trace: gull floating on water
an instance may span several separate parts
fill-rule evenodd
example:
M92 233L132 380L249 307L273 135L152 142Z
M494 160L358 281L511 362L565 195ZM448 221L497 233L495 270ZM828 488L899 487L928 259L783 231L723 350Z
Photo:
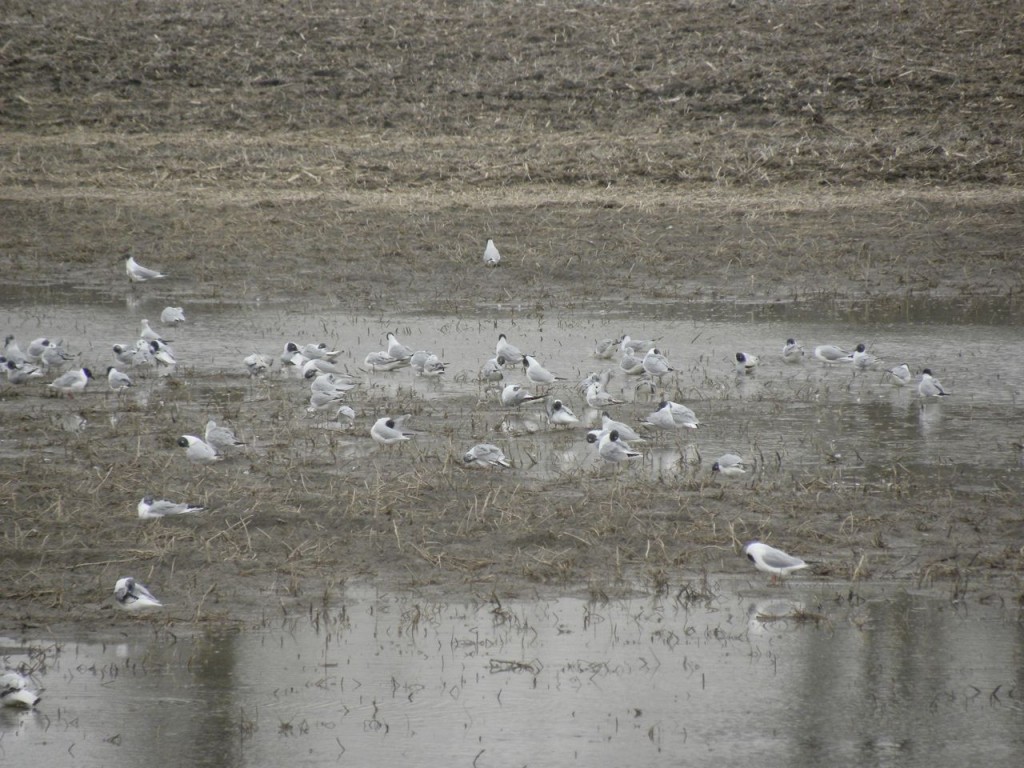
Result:
M114 589L115 599L120 607L126 610L135 611L150 608L162 607L162 603L143 585L131 577L123 577L117 580Z
M146 496L138 503L137 510L139 519L155 519L178 515L199 513L206 509L202 506L183 503L177 503L165 500L156 500L151 496Z
M38 693L30 688L28 679L16 671L7 670L0 677L0 706L16 708L30 709L36 705L40 700Z
M754 564L756 568L773 576L773 581L794 571L808 567L804 561L785 552L755 540L745 544L744 552L749 560Z
M160 316L161 323L165 325L177 325L186 321L184 311L182 307L174 307L168 306L163 309Z
M501 260L501 256L492 239L488 239L486 245L483 255L483 263L489 267L494 267L498 266Z
M81 393L85 388L92 376L91 370L84 367L80 369L69 371L63 374L54 381L48 384L49 387L60 393L73 397L74 393Z
M463 455L463 462L467 465L473 467L488 468L498 466L507 468L511 466L501 449L493 444L486 443L482 443L474 446Z
M759 361L758 356L745 352L737 352L735 356L736 360L736 369L738 373L745 374L751 374L757 366Z
M157 271L143 266L137 263L131 255L125 255L125 262L126 272L131 282L143 282L154 279L164 278L167 276Z
M206 465L214 463L223 459L216 449L199 437L191 435L182 435L176 443L181 447L186 448L186 458L193 463Z
M921 397L941 397L948 396L941 384L937 379L933 377L930 369L926 368L922 370L920 381L918 385L918 392Z
M805 352L802 345L793 338L788 338L781 352L783 361L787 363L798 363L803 361Z

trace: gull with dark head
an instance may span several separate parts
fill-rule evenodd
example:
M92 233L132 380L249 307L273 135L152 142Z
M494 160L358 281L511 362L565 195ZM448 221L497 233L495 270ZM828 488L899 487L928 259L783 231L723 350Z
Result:
M11 670L7 670L0 677L0 706L25 709L31 709L41 700L37 692L29 687L29 680L18 672Z
M785 363L799 363L803 361L805 353L803 347L798 341L793 338L788 338L786 341L782 350L782 358Z
M147 588L132 577L122 577L115 582L114 592L115 600L120 608L130 611L137 611L145 609L162 607L162 603L158 600L154 596Z
M183 435L178 439L177 444L181 447L186 449L185 453L188 460L193 463L203 465L208 465L223 460L224 457L218 453L214 447L197 436L191 435Z
M743 550L746 556L755 566L759 570L771 574L773 582L795 571L808 567L807 563L783 551L765 544L759 541L755 540L746 544Z

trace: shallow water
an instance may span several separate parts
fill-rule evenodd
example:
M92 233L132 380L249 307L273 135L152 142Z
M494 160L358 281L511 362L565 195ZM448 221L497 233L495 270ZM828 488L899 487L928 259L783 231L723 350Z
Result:
M849 587L791 582L768 588L759 577L689 585L664 598L592 602L570 597L448 604L412 595L379 594L368 588L351 586L335 605L283 617L279 609L238 629L213 628L194 638L181 638L122 617L107 641L37 635L0 641L0 645L59 646L35 680L44 688L42 704L32 713L4 711L0 720L0 748L8 764L131 766L149 763L217 765L675 765L712 760L728 765L1020 765L1024 759L1024 713L1020 659L1024 630L1016 609L999 603L967 606L878 586L851 599Z
M499 331L566 380L551 390L571 406L585 425L596 426L601 415L587 406L573 384L588 373L610 367L616 372L608 389L628 402L609 409L615 418L637 425L656 407L657 397L617 371L617 360L597 360L592 355L594 340L623 334L654 338L678 370L662 382L669 394L693 408L703 425L699 430L659 436L639 447L645 455L641 466L627 468L641 478L677 477L708 481L712 461L725 451L741 454L754 466L744 482L888 485L908 482L939 484L957 492L980 493L1021 489L1020 454L1013 444L1024 438L1024 417L1019 407L1024 386L1024 313L1010 301L953 300L847 304L821 302L757 304L667 302L558 312L511 306L477 308L462 317L427 315L361 315L320 307L199 303L186 308L187 324L167 330L180 361L176 377L205 376L197 392L197 429L229 392L244 400L252 396L240 359L254 350L277 356L287 341L325 341L343 350L342 362L357 373L367 352L384 348L386 331L395 330L408 347L431 349L450 364L443 381L415 378L409 370L362 375L364 385L351 399L369 401L345 450L352 452L373 451L367 428L396 395L413 396L427 405L410 425L426 433L418 442L432 447L433 416L475 427L442 447L458 454L470 446L485 424L521 472L540 478L586 470L607 471L578 430L550 430L537 403L511 413L477 382L478 367L492 355ZM132 291L125 300L82 296L55 290L26 289L11 293L0 310L0 326L26 344L38 335L61 336L99 375L113 362L109 346L134 341L142 316L156 320L165 303ZM929 366L953 396L921 403L914 386L899 389L888 382L883 369L906 361L915 372ZM850 350L860 340L881 360L873 370L855 371L849 366L826 367L809 357L816 343L836 343ZM788 335L803 340L809 358L801 365L785 365L777 354ZM760 355L762 363L753 376L736 376L732 359L739 348ZM303 413L308 393L298 380L292 382L298 419ZM138 387L133 396L144 401L159 384ZM505 380L526 382L521 370L508 369ZM91 387L105 392L105 381Z

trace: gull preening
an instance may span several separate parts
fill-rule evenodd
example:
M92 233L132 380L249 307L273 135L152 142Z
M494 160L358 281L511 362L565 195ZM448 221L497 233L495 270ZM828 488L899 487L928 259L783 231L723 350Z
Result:
M541 385L550 384L562 379L546 369L531 355L523 355L523 363L527 379L533 383Z
M739 374L751 374L757 366L759 361L758 356L745 352L736 352L735 358L736 360L736 369Z
M124 577L117 580L114 589L115 600L120 607L131 612L144 609L162 607L162 603L143 585L131 577Z
M605 338L607 339L596 340L593 352L594 356L599 359L610 359L614 354L618 345L616 340Z
M128 277L131 282L143 282L154 279L166 278L166 275L155 270L143 266L137 263L130 254L125 256L125 266Z
M887 370L886 372L894 385L904 387L912 383L913 377L909 366L904 363Z
M511 466L501 449L493 444L486 443L482 443L474 446L463 455L463 461L467 466L483 468L497 467L498 466L506 468Z
M255 352L244 358L243 362L248 372L251 377L256 377L264 375L271 367L273 363L273 357Z
M626 375L637 376L644 373L644 358L636 356L634 352L628 350L623 352L620 362L619 367Z
M629 352L634 353L643 352L655 346L656 340L642 339L632 339L627 333L619 341L619 347L621 352L625 353Z
M197 436L191 435L183 435L178 439L177 444L181 447L186 448L185 454L188 460L196 464L207 465L223 460L224 457L217 452L215 448Z
M163 309L160 316L160 320L162 324L175 326L186 321L184 311L182 307L176 307L168 306Z
M515 346L509 343L505 334L501 333L498 337L495 350L496 352L496 357L500 357L504 359L506 365L515 366L523 363L524 354Z
M930 369L926 368L921 371L921 377L918 386L918 392L921 397L943 397L948 396L941 384L932 374Z
M606 410L602 415L602 431L606 432L617 431L620 439L627 441L642 441L645 439L640 435L630 426L623 422L612 419Z
M146 496L138 503L137 510L139 519L157 519L172 516L198 513L204 511L204 507L200 505L194 505L186 503L178 503L165 500L156 500L151 496Z
M648 350L643 359L642 364L643 370L651 376L658 379L667 374L674 371L667 359L657 348L652 347Z
M549 399L545 401L547 414L549 423L554 426L571 426L579 424L579 420L569 407L559 399L551 400Z
M29 687L29 681L26 677L15 671L9 670L0 675L0 706L16 708L30 709L40 702L40 697L37 692Z
M681 404L672 401L662 400L657 410L648 415L643 424L665 430L672 430L684 428L697 429L699 422L694 412L689 408Z
M507 407L515 407L527 402L544 399L544 396L534 395L517 383L510 383L503 388L500 397L502 404Z
M10 384L18 385L23 384L33 378L40 378L44 375L42 369L34 366L26 361L20 364L17 363L13 360L7 359L4 364L4 371Z
M392 445L400 442L409 440L412 433L403 429L403 423L405 419L409 417L409 413L405 415L393 418L386 416L379 418L372 426L370 432L371 437L377 442L383 445Z
M391 371L403 367L409 366L411 356L403 358L398 358L391 355L386 351L376 351L368 354L364 360L364 365L372 372L382 372Z
M787 363L798 363L803 361L804 357L804 348L798 341L793 338L788 338L785 343L781 353L783 361Z
M772 575L774 581L794 571L808 567L804 561L785 552L756 540L746 543L743 551L748 559L754 564L757 569Z
M403 360L408 360L413 356L413 351L408 347L400 342L394 332L388 332L386 336L387 344L387 354L393 358Z
M118 370L116 367L111 366L107 368L107 378L110 389L117 392L122 392L127 388L133 386L131 378L126 374Z
M494 383L502 381L504 377L503 369L506 362L503 356L498 355L487 360L480 369L479 378L481 381Z
M731 478L743 476L746 472L746 467L743 459L739 455L731 453L726 453L719 457L713 464L711 470L713 474L718 473L725 477Z
M494 267L498 266L501 260L501 256L492 239L488 239L485 248L483 255L483 263L489 267Z
M815 346L814 353L815 358L826 364L848 363L853 361L852 355L840 347L826 344L826 345Z
M851 361L854 367L863 370L871 367L875 365L877 361L877 357L866 351L866 345L862 343L858 343L854 351L851 355Z
M588 406L597 409L602 409L612 405L618 405L624 402L616 398L607 391L601 381L595 381L588 385L585 394L585 398Z
M204 441L213 448L216 452L221 453L244 446L244 442L238 439L234 433L230 428L218 425L214 420L210 419L206 424L204 434Z

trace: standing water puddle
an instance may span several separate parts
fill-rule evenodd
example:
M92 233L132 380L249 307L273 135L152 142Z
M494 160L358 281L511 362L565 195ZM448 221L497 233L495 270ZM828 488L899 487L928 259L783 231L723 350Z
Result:
M580 430L550 430L539 404L512 413L476 380L500 333L564 379L554 389L589 427L599 424L600 413L587 407L575 383L591 371L614 370L609 390L627 402L609 409L614 418L636 425L656 408L658 397L618 371L617 357L603 361L593 357L594 340L629 335L654 339L678 370L662 381L662 389L697 412L701 429L660 436L639 447L645 454L643 465L632 470L653 479L675 476L708 478L710 464L723 452L739 453L755 465L749 482L805 483L812 479L847 485L895 483L910 473L916 480L968 493L1021 489L1020 452L1013 446L1024 438L1024 416L1019 408L1024 380L1024 338L1019 311L1011 303L960 302L905 304L885 312L811 305L658 304L580 311L522 314L516 307L496 307L485 312L490 317L366 316L325 309L199 304L186 308L187 324L165 330L174 340L179 376L198 375L213 380L194 420L200 426L226 389L255 398L240 360L255 350L278 357L286 341L324 341L343 351L340 362L361 375L363 386L351 394L359 416L349 446L353 452L374 451L367 429L396 396L414 397L426 405L410 426L425 433L418 443L435 447L433 416L443 415L446 431L457 431L446 450L461 454L482 431L491 433L522 474L543 479L602 465ZM113 362L110 345L135 341L141 317L157 319L165 302L150 300L71 302L68 293L33 290L12 293L0 312L0 325L24 343L38 335L61 336L99 375ZM360 372L366 353L383 348L390 329L413 349L431 349L450 365L443 380L416 378L409 369L373 374ZM874 368L858 372L848 365L827 367L810 357L816 344L833 343L851 349L862 340L881 361ZM916 373L929 366L952 396L923 402L913 386L894 387L883 371L903 361ZM308 390L301 378L283 376L276 361L274 375L294 390L296 420L304 419ZM803 341L808 358L798 366L782 363L779 352L787 336ZM737 376L733 360L739 349L762 357L755 375ZM146 398L160 382L154 377L135 390L135 398ZM527 383L522 370L508 369L505 380ZM102 379L91 389L106 392ZM361 409L360 397L373 401ZM244 433L250 424L234 423Z
M731 580L685 587L667 598L589 602L571 597L457 604L351 586L336 605L287 618L266 618L233 632L216 628L190 639L123 618L118 636L105 642L40 635L0 643L50 647L45 667L34 678L45 689L37 712L0 712L0 747L6 764L105 766L172 765L345 765L464 766L751 764L764 765L1024 765L1024 716L1019 683L1024 632L1015 607L995 605L958 606L936 598L871 586L872 596L850 599L849 586L807 585L795 580L767 589L761 581Z

